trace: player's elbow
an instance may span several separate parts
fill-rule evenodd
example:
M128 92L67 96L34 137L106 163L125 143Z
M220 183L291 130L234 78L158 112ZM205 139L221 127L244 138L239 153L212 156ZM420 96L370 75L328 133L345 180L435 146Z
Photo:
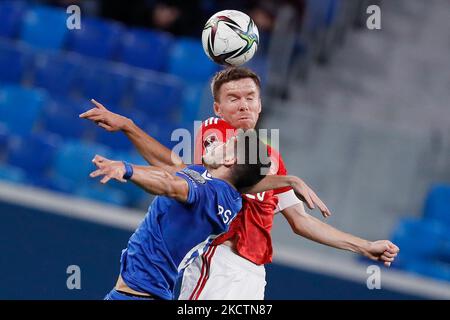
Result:
M296 214L288 220L290 225L293 232L298 235L303 236L305 232L305 230L309 224L309 221L311 217L310 215L304 212L302 213L298 213Z

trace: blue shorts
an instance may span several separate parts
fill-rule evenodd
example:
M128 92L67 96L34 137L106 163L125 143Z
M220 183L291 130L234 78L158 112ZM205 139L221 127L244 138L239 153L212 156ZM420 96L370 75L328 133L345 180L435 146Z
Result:
M156 300L152 297L149 297L133 295L128 293L120 292L115 289L113 289L105 296L104 300Z

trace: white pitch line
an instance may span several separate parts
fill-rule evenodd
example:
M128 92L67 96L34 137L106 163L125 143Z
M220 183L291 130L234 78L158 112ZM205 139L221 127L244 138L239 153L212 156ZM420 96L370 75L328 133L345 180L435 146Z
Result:
M143 218L146 213L135 210L126 210L116 206L101 204L96 202L83 199L79 199L63 194L36 188L10 183L0 182L0 199L5 202L11 203L22 206L40 209L59 215L85 220L110 226L122 229L134 231Z

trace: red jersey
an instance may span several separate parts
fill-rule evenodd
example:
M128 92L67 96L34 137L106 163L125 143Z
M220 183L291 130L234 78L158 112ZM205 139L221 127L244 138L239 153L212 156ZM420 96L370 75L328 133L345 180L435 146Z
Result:
M242 194L243 204L242 209L230 225L229 231L216 239L214 242L215 245L221 244L230 239L235 238L236 249L239 255L259 265L272 262L272 244L270 232L272 227L274 214L278 201L276 195L292 189L288 187L255 194ZM217 118L210 118L203 122L201 127L196 137L195 156L195 161L197 164L201 163L201 157L208 146L217 141L223 142L233 136L236 129L227 123L225 120ZM286 175L287 171L280 155L268 145L268 152L272 162L270 170L271 174Z

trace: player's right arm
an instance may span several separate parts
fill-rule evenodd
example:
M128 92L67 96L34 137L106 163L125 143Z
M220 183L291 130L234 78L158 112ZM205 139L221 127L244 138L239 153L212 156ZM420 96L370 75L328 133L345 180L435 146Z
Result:
M164 169L172 173L176 172L186 167L181 158L142 130L130 119L110 111L103 105L92 99L91 101L95 107L81 114L80 117L95 122L101 127L110 132L121 131L126 135L146 161L150 164Z
M186 180L176 176L163 169L149 166L130 165L132 169L131 181L149 193L156 195L162 195L170 197L182 202L187 202L189 197L189 186ZM126 182L124 176L127 171L123 161L113 161L98 155L96 155L92 161L96 165L97 169L89 175L93 178L101 176L102 178L100 182L104 184L113 179L117 180L121 182Z

